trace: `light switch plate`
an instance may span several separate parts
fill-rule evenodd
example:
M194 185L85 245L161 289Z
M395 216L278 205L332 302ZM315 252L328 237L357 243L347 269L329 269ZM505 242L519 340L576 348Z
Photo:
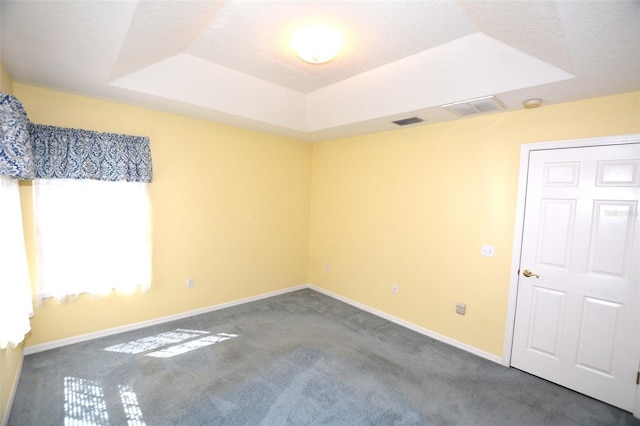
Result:
M483 256L490 257L494 257L495 247L492 245L483 244L482 247L481 255Z

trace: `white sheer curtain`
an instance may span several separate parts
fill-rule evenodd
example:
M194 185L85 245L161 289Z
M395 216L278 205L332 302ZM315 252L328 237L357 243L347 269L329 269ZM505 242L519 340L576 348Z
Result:
M146 183L121 181L117 182L82 179L37 179L33 181L34 217L36 228L37 293L36 300L38 307L44 298L52 297L61 302L72 300L83 292L103 297L114 289L125 292L134 291L138 285L142 292L149 291L151 280L151 229L150 206Z
M33 314L31 291L25 248L18 181L4 176L0 176L0 349L17 346L30 330L30 318Z

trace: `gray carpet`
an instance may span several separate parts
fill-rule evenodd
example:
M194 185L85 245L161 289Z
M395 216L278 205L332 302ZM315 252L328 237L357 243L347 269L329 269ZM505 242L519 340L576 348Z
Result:
M303 290L144 329L107 337L27 356L8 425L316 425L640 425L639 421L628 413L514 369L504 367L421 335L311 290Z

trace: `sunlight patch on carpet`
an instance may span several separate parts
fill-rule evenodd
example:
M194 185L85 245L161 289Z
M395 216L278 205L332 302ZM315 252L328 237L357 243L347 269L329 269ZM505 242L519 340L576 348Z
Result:
M145 356L152 356L150 357L165 358L172 357L178 355L197 349L215 344L238 336L234 334L218 333L220 334L208 336L194 340L187 341L178 345L173 345L161 350L150 353Z
M65 426L95 426L108 424L108 414L102 386L99 382L73 377L64 377L65 413Z
M152 351L144 355L159 358L167 358L183 354L194 350L212 345L233 338L238 337L236 334L220 333L213 335L208 331L200 330L176 329L176 330L162 333L123 343L104 348L105 351L130 354L135 354Z
M65 398L64 409L65 415L64 426L106 426L110 425L106 401L102 384L97 381L74 377L64 377L64 394ZM136 394L130 386L118 385L120 398L128 426L146 426Z
M120 397L127 420L128 426L145 426L141 409L138 403L137 396L136 394L130 386L122 385L118 386Z

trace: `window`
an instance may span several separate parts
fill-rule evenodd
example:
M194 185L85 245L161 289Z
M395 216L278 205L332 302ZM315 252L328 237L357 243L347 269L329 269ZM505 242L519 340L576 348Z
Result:
M24 240L18 183L18 181L4 176L0 176L0 233L1 237L0 252L0 349L4 349L10 346L15 347L21 342L30 329L29 317L33 314L30 285Z
M150 206L146 183L119 181L115 182L86 179L37 179L33 181L34 213L36 232L37 292L36 301L39 305L43 299L52 297L62 302L72 300L82 293L104 296L114 290L132 292L137 286L144 292L150 288L151 276L151 231Z

